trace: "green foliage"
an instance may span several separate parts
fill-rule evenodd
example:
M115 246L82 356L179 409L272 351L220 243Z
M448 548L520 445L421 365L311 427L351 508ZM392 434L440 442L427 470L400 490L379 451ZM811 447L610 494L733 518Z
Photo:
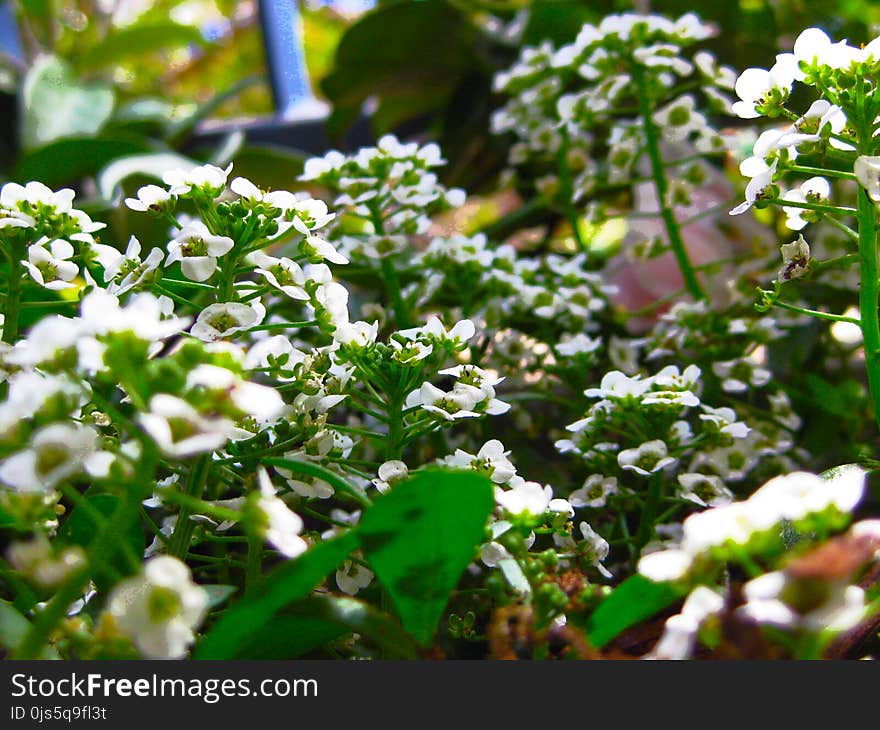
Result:
M625 630L654 615L682 597L681 593L668 584L655 583L637 574L626 580L617 587L590 617L587 624L588 637L593 646L601 648Z
M247 596L227 611L217 624L209 631L195 653L195 657L201 659L227 659L239 656L253 636L285 607L303 599L358 546L357 534L347 533L338 538L319 544L294 561L283 565L272 573Z
M144 550L144 536L136 514L128 512L123 519L115 519L107 526L109 539L121 548L95 566L92 577L99 590L105 590L114 584L120 577L134 573L140 566L139 559ZM62 545L77 545L86 549L90 546L100 525L108 522L110 517L116 515L120 499L114 494L95 494L86 497L76 506L59 531L59 539Z
M423 3L402 2L380 7L366 15L350 28L340 42L333 71L323 81L320 87L335 107L328 124L332 133L341 134L358 114L364 101L375 94L381 99L378 113L386 128L442 107L448 102L457 86L476 62L474 51L475 31L464 14L444 0L429 0Z
M364 514L359 530L361 540L368 562L389 595L406 629L422 644L430 643L450 595L465 568L473 559L478 545L483 541L486 522L494 503L491 483L484 477L470 473L453 473L427 469L399 485Z
M100 131L112 114L114 103L114 92L110 86L99 82L84 83L77 80L69 64L60 58L51 55L38 60L30 69L24 82L22 94L22 144L27 149L35 148L61 138L83 135L93 135Z
M194 26L165 21L131 26L117 29L89 48L77 60L78 68L83 71L105 68L134 57L138 57L158 51L190 44L202 46L206 45L205 39Z
M15 609L13 605L6 601L0 599L0 650L12 652L16 649L30 628L30 622ZM42 659L59 659L57 653L50 647L45 647L40 657Z

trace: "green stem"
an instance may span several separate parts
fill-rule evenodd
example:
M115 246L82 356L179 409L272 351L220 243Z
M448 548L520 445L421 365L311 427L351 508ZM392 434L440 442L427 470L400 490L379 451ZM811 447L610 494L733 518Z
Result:
M857 325L861 324L860 320L855 318L805 308L777 300L774 305L790 311L820 319L836 322L843 322Z
M195 527L195 523L189 518L193 513L192 505L182 505L172 534L169 542L168 553L185 561ZM211 454L206 454L197 458L192 465L185 495L195 499L200 499L211 467Z
M295 473L318 478L328 483L337 490L353 497L364 507L370 506L372 502L362 491L335 473L315 463L293 459L271 457L262 460L265 465L274 466Z
M632 74L636 83L640 109L645 135L646 149L650 162L661 214L670 244L683 278L685 286L694 299L703 300L707 298L695 272L686 250L678 223L667 201L668 184L665 175L664 165L659 146L658 130L653 120L651 100L642 71L637 66Z
M10 344L14 343L18 336L19 330L19 316L21 305L21 287L22 281L17 246L9 253L8 266L8 289L4 308L3 341Z
M655 523L662 496L663 475L662 471L653 475L649 481L647 500L645 504L636 534L635 551L635 557L639 555L654 533Z
M873 403L876 422L880 425L880 317L878 317L878 295L880 295L880 282L878 282L878 259L876 222L874 206L864 189L860 187L858 193L859 246L860 262L860 286L859 299L861 327L864 342L865 362L871 396Z
M557 159L557 164L562 192L564 211L579 251L589 254L589 246L582 236L579 217L574 204L574 189L571 171L568 162L568 156L570 148L570 142L567 129L564 124L561 128L562 142Z
M259 581L262 576L262 554L263 542L261 538L255 535L249 534L248 539L246 574L245 578L246 582L246 590L250 591Z
M409 316L408 309L403 299L398 276L391 256L387 256L382 259L381 267L382 273L389 295L394 312L395 324L398 329L410 327L412 323Z

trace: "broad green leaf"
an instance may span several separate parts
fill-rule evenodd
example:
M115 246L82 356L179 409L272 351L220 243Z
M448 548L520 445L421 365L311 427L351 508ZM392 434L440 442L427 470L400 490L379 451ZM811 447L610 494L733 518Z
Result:
M115 160L106 166L100 173L98 177L98 186L99 194L106 200L112 199L118 186L127 178L135 175L139 175L161 179L163 173L176 168L190 168L198 165L199 163L179 154L168 152L132 155Z
M0 599L0 648L11 654L18 646L30 627L28 619L18 612L12 604ZM53 648L46 646L41 655L41 659L58 659L57 654Z
M625 630L654 615L674 602L682 596L681 592L668 584L653 582L640 575L634 575L616 587L591 616L587 624L588 638L593 646L600 648L616 637Z
M289 659L298 657L344 635L355 632L381 650L383 658L412 659L417 657L417 649L411 638L402 628L395 618L362 601L350 597L334 596L313 596L286 608L249 637L235 657L245 659Z
M228 659L236 657L255 634L285 607L303 599L358 546L358 537L353 531L334 539L318 544L299 557L283 565L271 573L247 595L226 611L222 617L204 638L194 654L196 659Z
M146 141L135 138L102 137L71 137L57 140L23 155L15 169L13 177L21 181L38 180L52 187L58 187L98 173L108 163L115 159L145 152L149 147Z
M118 519L108 526L111 531L111 543L120 546L113 554L104 557L103 564L94 566L92 577L99 590L106 590L121 576L131 575L139 567L145 544L143 531L136 514L132 513L121 520ZM111 494L86 495L83 502L75 507L59 531L59 539L62 543L89 548L101 523L115 514L119 500L118 496Z
M465 15L445 0L428 0L420 3L406 2L381 6L365 15L347 30L338 47L333 71L321 81L321 89L333 104L332 133L339 134L357 114L363 102L370 97L378 97L382 103L401 96L409 103L400 104L386 116L397 121L412 118L442 105L466 74L470 73L477 62L475 58L476 32Z
M196 27L177 23L170 21L137 25L115 29L81 55L77 61L78 67L82 70L93 70L108 67L134 57L140 57L146 54L192 44L205 45L206 41Z
M422 644L430 644L450 595L483 539L486 522L494 506L493 487L488 478L472 473L430 469L418 473L379 499L363 514L359 528L362 546L368 562L389 595L406 629Z
M112 113L114 104L114 92L110 86L97 82L81 83L76 79L69 65L61 59L54 56L43 56L36 61L25 77L22 93L22 139L25 150L38 147L60 138L81 135L93 135L99 132Z

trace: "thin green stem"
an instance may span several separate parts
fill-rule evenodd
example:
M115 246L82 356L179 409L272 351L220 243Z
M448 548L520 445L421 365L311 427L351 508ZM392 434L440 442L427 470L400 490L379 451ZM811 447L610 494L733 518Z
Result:
M820 319L836 322L843 322L857 325L861 325L860 320L855 318L805 308L795 305L777 300L774 305L790 311Z
M658 131L653 119L653 112L650 94L642 70L636 67L633 72L633 77L636 83L640 109L645 136L646 150L651 164L652 174L663 220L670 246L674 254L683 278L685 286L694 299L704 301L707 297L700 283L689 257L682 238L680 228L675 218L674 213L667 200L668 187L663 160L660 152Z
M880 296L880 282L878 282L878 261L876 221L874 205L864 189L860 187L858 193L859 246L860 262L860 286L859 299L861 327L864 342L865 362L871 396L873 403L876 422L880 425L880 317L878 317L878 296Z
M194 530L195 524L190 518L193 513L192 505L186 505L181 506L175 526L169 542L169 554L184 560L188 551ZM197 458L192 465L186 489L185 496L198 500L201 498L211 467L211 454L206 454Z
M8 258L8 272L7 293L4 306L3 341L10 344L14 343L18 336L19 330L19 317L21 305L21 296L22 282L20 266L18 262L18 249L14 247Z

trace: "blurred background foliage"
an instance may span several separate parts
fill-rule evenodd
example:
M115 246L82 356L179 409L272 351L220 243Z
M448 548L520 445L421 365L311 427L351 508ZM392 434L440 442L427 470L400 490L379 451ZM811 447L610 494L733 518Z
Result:
M56 186L95 178L111 161L134 155L191 151L193 133L213 128L229 131L273 114L258 3L252 0L5 0L3 9L14 17L18 43L3 37L0 55L3 136L0 142L0 176L17 180L37 178ZM326 131L337 142L366 109L374 135L391 131L437 138L449 158L448 182L479 190L492 182L505 157L504 142L488 135L488 117L499 100L490 92L493 73L511 63L522 44L570 41L584 22L599 20L604 14L630 10L659 12L674 16L696 9L690 1L570 0L300 0L303 48L315 96L330 103ZM739 69L769 63L780 44L789 43L805 25L820 25L835 36L864 42L880 25L880 4L866 0L739 0L696 7L702 17L722 29L710 45L722 60ZM232 140L218 160L244 154L251 174L274 165L272 152L241 153L241 141ZM296 149L296 138L283 140L286 147ZM101 197L99 184L87 190Z

